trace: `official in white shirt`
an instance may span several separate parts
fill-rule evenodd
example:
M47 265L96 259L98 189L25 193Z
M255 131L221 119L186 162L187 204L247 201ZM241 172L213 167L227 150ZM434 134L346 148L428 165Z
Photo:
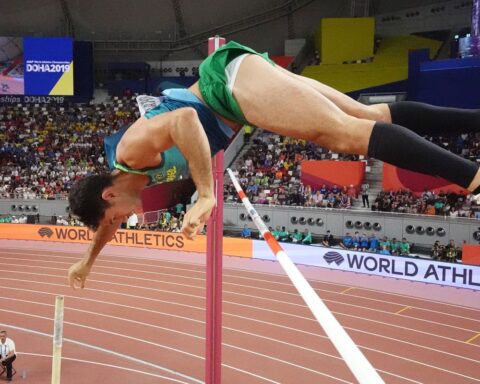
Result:
M6 380L8 381L12 381L13 371L13 367L12 363L16 358L15 349L15 345L14 341L7 337L7 332L3 330L0 333L0 356L1 354L0 362L7 371L7 375Z

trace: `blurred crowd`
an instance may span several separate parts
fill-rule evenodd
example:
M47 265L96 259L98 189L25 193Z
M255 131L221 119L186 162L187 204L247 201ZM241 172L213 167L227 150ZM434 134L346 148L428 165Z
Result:
M296 229L290 231L284 226L276 226L276 228L269 227L269 231L277 241L282 242L293 243L297 244L310 245L314 242L312 234L308 228L301 232ZM243 239L244 238L250 239L254 237L253 232L246 223L240 235ZM257 236L259 239L263 239L261 233L257 232Z
M375 200L371 205L371 210L377 211L405 213L456 217L479 218L478 206L472 195L463 195L452 193L443 193L445 192L434 193L430 191L426 191L420 196L416 197L409 191L393 191L389 192L380 192L377 196Z
M375 234L367 235L366 233L360 234L357 230L353 236L348 232L343 237L339 245L343 248L358 251L370 252L388 255L394 255L409 256L411 245L405 237L400 240L395 238L389 239L386 235L382 239L378 239Z
M301 160L325 160L335 158L355 160L355 156L334 154L310 142L276 135L267 132L263 132L253 139L251 144L238 165L232 168L252 204L282 205L333 208L349 208L352 204L352 200L356 198L357 192L353 186L340 186L334 185L330 187L324 185L316 189L301 182ZM232 184L225 185L224 198L226 202L240 201Z
M65 197L74 181L91 173L107 171L103 148L103 138L124 125L133 122L137 117L136 107L133 100L128 99L121 102L84 106L33 105L26 107L18 106L0 106L0 197L7 197L27 199L40 198L52 199Z
M0 198L10 197L24 199L52 199L65 198L72 184L78 179L90 174L108 172L103 147L103 139L124 125L132 123L138 116L135 99L130 95L101 104L60 106L56 105L0 106ZM312 187L301 182L301 160L358 160L358 156L335 154L304 140L294 139L262 132L251 137L251 126L247 131L247 137L250 141L246 151L232 167L251 202L257 204L349 209L360 194L368 196L368 190L360 192L352 185L340 185ZM480 208L471 195L467 196L446 192L434 193L426 190L421 196L415 196L409 191L379 192L370 206L373 211L449 216L454 217L480 218ZM386 238L379 239L373 234L348 234L336 240L328 230L320 244L325 246L390 255L410 256L412 245L405 239ZM131 217L124 228L159 231L180 232L186 207L181 204L167 211L162 211L152 220L141 217ZM442 147L476 161L480 156L479 138L474 133L448 138L428 138ZM278 241L302 244L311 244L315 242L309 230L301 232L280 226L270 230ZM459 251L451 241L444 245L437 242L433 247L431 253L432 258L445 261L455 261ZM76 218L66 215L53 217L51 224L64 225L82 225ZM225 183L224 200L228 202L240 202L232 183ZM14 216L10 215L0 217L0 223L27 223L27 214ZM245 238L252 238L252 231L246 224L240 235Z

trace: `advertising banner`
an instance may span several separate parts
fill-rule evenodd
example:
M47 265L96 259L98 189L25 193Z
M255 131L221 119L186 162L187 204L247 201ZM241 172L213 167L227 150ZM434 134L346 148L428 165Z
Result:
M132 230L118 230L114 237L108 244L135 247L191 252L206 253L206 237L201 235L197 236L194 241L190 241L186 237L179 233ZM31 240L57 242L78 243L90 243L93 237L93 232L84 227L54 226L11 224L0 224L0 238L4 239L19 240ZM233 238L226 238L224 241L224 254L230 256L251 257L252 253L252 240Z
M21 95L32 97L74 96L73 40L69 38L57 38L29 37L25 38L0 36L0 45L2 49L0 53L0 93L3 97L0 101L2 103L11 103L11 100L22 100ZM18 96L8 99L13 95Z
M438 262L430 259L414 258L384 255L321 247L295 245L281 243L282 246L294 263L321 267L357 273L361 273L434 284L464 288L480 291L480 266ZM265 242L254 240L253 258L271 260L275 259Z
M462 247L462 262L466 264L480 265L480 245L478 244L463 244Z
M23 55L25 75L25 95L74 95L73 80L73 41L69 38L23 38Z
M419 196L426 190L432 191L436 193L443 192L449 192L468 195L469 191L440 177L432 176L396 167L387 163L383 163L383 168L382 187L384 191L410 190L413 195Z
M359 161L346 161L324 160L308 160L301 162L302 173L301 178L303 184L312 186L315 189L319 188L324 184L330 187L334 185L340 186L340 187L353 185L358 190L365 176L365 162Z

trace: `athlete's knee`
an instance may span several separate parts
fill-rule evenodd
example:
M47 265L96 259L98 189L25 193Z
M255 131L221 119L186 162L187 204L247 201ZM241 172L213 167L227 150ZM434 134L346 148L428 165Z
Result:
M319 145L327 148L334 152L341 153L350 153L354 145L350 137L348 129L337 129L333 128L326 131L320 132L314 137L312 141Z
M338 124L331 127L318 133L313 141L319 145L327 148L334 152L339 153L364 154L367 150L369 132L362 124L366 121L349 116L344 119L341 119Z
M336 153L347 153L351 154L355 153L359 153L358 144L357 142L353 141L347 136L342 136L344 137L338 137L334 139L333 139L329 142L328 149Z
M379 121L389 123L391 123L391 115L390 110L387 103L381 103L379 104L375 104L367 106L365 107L367 108L369 117L367 117L368 120Z

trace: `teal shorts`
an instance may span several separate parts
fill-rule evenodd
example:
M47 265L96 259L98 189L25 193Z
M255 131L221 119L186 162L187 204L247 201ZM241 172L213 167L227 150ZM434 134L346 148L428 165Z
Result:
M272 64L275 64L269 58L267 53L259 53L252 49L232 41L231 41L215 51L202 62L199 68L199 87L203 98L208 106L216 113L232 121L243 124L249 124L244 115L238 103L227 86L227 77L225 71L228 64L237 57L244 54L252 54L259 55Z

